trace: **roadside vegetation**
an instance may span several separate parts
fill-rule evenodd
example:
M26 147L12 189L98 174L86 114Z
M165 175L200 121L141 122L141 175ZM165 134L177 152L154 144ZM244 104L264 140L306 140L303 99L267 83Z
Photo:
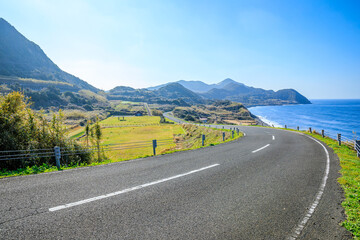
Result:
M203 134L206 135L205 146L210 146L219 144L223 142L222 135L225 131L225 141L233 140L230 130L222 130L197 126L188 124L178 125L168 120L162 123L162 118L157 116L143 116L141 117L111 117L100 122L102 127L103 136L102 145L109 146L104 152L105 156L111 162L121 161L138 158L152 156L153 154L152 140L160 141L156 149L157 154L164 154L173 152L199 148L203 146L201 138ZM84 144L85 138L84 130L72 137L84 136L78 140ZM243 133L234 133L234 139L241 137ZM118 150L116 146L127 148L129 145L134 146L127 149L122 149ZM139 146L143 147L137 148Z
M348 146L343 144L339 146L337 141L330 138L324 138L320 135L315 133L307 133L307 134L322 141L332 148L338 156L340 160L340 164L341 168L340 172L342 175L338 180L344 191L345 199L342 203L343 208L344 207L347 218L342 224L342 225L353 234L355 239L360 239L360 160L357 156L356 151Z
M205 146L212 146L223 142L223 132L225 132L225 141L233 140L231 131L207 128L188 124L179 125L160 116L120 117L113 116L101 121L91 115L86 115L81 111L71 110L66 118L62 110L52 113L36 112L30 108L29 99L19 92L13 92L0 97L0 128L1 132L0 139L0 157L10 156L16 154L23 154L21 159L11 160L0 160L0 177L34 174L43 172L56 171L55 161L53 151L55 145L67 150L61 161L62 169L103 164L143 157L153 156L152 140L159 140L156 150L156 154L163 154L202 147L202 135L206 134ZM65 119L79 119L85 117L89 119L85 122L83 120L81 125L67 129ZM33 151L46 148L47 156L36 155ZM241 134L234 133L234 139L241 137ZM131 147L121 148L124 144ZM3 151L13 151L17 152L6 153ZM139 146L133 147L133 143Z
M69 153L76 151L80 151L84 148L74 141L66 137L63 121L64 117L62 111L52 114L51 120L47 121L43 114L35 112L29 108L28 100L21 92L12 92L5 96L0 96L0 149L3 159L11 158L18 153L20 159L12 160L8 161L4 160L0 160L0 170L2 173L19 169L28 169L34 167L39 168L53 165L53 159L50 157L45 157L44 153L37 155L33 154L34 149L52 149L56 146L66 148ZM86 164L91 162L91 154L83 152L77 155L69 155L66 159L67 165Z
M174 116L178 118L183 119L186 121L200 123L204 121L208 123L215 124L233 124L238 125L242 124L251 125L255 125L256 123L253 116L242 104L226 100L222 101L217 101L210 104L206 104L190 106L180 107L176 107L173 111Z
M360 239L360 161L355 150L347 145L343 144L340 146L338 145L338 141L328 137L323 138L320 134L315 131L312 134L308 131L300 131L315 138L323 142L327 145L333 149L334 153L339 157L341 169L340 172L342 176L338 180L339 184L340 184L344 191L344 195L345 199L342 203L346 216L346 220L340 224L353 234L354 239ZM297 131L293 129L278 128L281 129L291 131Z

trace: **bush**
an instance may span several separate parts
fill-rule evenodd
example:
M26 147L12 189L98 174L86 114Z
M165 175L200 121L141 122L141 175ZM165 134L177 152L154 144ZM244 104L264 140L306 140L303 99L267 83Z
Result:
M83 151L84 148L67 137L65 131L66 130L63 123L64 117L61 110L57 113L53 115L51 122L47 121L42 113L36 113L30 109L27 98L20 92L13 92L4 96L0 96L0 151L5 151L22 150L21 154L27 154L36 149L53 149L55 145L67 150L68 155L64 159L67 165L71 165L83 163L89 163L91 160L91 154ZM56 161L51 157L34 156L31 158L16 160L0 161L0 171L6 169L11 170L35 166L42 166L43 164L54 165ZM79 152L83 152L80 154L74 154Z

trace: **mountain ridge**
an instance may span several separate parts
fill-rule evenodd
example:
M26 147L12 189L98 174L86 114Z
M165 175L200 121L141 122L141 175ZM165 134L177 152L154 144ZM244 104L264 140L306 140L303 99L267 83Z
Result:
M170 84L175 83L181 84L184 87L192 91L205 99L216 100L229 100L243 103L247 106L270 105L299 104L309 104L311 103L306 97L302 95L297 91L293 89L283 89L276 91L259 88L250 87L229 78L227 78L222 81L216 84L207 84L201 81L190 81L180 80L175 82L171 82L157 86L146 89L154 89L154 91ZM199 92L199 87L200 85L203 90L208 90Z
M90 90L95 92L99 90L93 86L77 77L62 70L53 62L37 44L29 40L23 35L13 26L4 19L0 17L0 75L8 77L13 77L34 79L52 82L56 81L61 82L65 82L74 85L76 88Z

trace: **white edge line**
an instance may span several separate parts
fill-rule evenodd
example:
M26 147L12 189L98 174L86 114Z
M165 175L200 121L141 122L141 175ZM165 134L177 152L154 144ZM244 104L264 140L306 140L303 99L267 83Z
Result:
M295 228L293 232L287 239L291 240L295 240L300 235L306 224L311 217L315 209L318 205L324 192L324 191L327 181L330 169L330 159L329 154L325 146L319 141L315 139L304 134L300 134L306 136L318 143L322 146L326 154L327 159L326 162L326 166L324 175L321 184L313 202L309 207L305 214L305 215Z
M52 212L72 207L91 202L111 197L125 193L143 188L168 181L188 175L208 169L214 167L221 165L219 164L214 164L209 166L194 170L193 170L189 172L177 175L171 177L158 180L140 185L122 190L120 191L114 192L83 200L54 207L48 209L51 213Z
M264 149L270 145L271 144L268 144L260 148L253 151L251 152L254 153L255 153Z

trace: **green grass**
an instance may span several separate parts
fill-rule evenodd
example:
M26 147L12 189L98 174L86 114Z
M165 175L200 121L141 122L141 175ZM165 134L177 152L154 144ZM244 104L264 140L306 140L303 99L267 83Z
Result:
M53 85L61 85L74 86L71 84L66 82L54 81L43 80L30 78L22 78L18 77L6 76L0 75L0 81L3 80L12 80L26 82L39 83Z
M165 124L158 125L138 126L129 126L109 128L103 128L103 139L102 144L117 144L144 141L149 144L149 147L122 150L108 151L104 151L106 158L101 162L96 162L86 165L85 164L69 166L62 166L63 170L73 168L98 165L144 157L148 157L153 155L152 142L153 139L173 139L156 148L157 154L165 154L192 149L202 148L201 134L206 134L205 146L212 146L223 143L222 136L222 132L226 133L225 142L237 139L242 136L241 132L238 136L235 132L234 138L231 138L231 130L202 127L191 125ZM46 172L57 171L57 167L45 165L41 166L37 166L20 169L14 171L0 170L0 178L4 177L24 175L35 174ZM141 117L131 117L129 121L131 124L136 123L140 125L148 124L154 121L154 119L160 120L160 117L152 117L145 116ZM84 134L83 128L79 128L73 129L72 139ZM85 143L84 138L79 141ZM113 118L107 121L114 121Z
M338 180L339 184L340 184L344 191L345 199L342 203L346 216L346 220L340 224L353 234L354 239L360 239L360 160L357 156L356 151L348 146L343 144L339 146L337 141L333 139L327 137L323 138L320 134L315 133L311 133L303 131L299 131L291 129L277 128L290 131L302 132L315 138L320 140L333 149L334 153L339 157L341 169L340 172L342 176Z
M128 144L134 142L144 142L149 147L142 148L138 148L105 152L106 156L113 161L119 161L136 158L153 155L152 140L155 139L159 140L164 139L173 139L175 135L182 134L184 129L179 125L171 125L160 125L127 127L115 128L103 128L103 144L122 144L120 143ZM167 149L175 146L175 142L169 141L166 145L158 146L156 150L158 154L161 153Z
M343 222L341 224L354 235L354 239L360 239L360 160L357 156L356 151L345 145L339 146L337 141L329 138L323 138L320 135L307 133L309 135L322 141L332 148L338 156L340 160L340 164L341 168L340 172L342 176L338 180L338 181L344 190L345 199L342 203L347 219Z
M129 125L142 125L155 124L159 124L160 122L160 117L156 116L145 116L137 117L132 116L128 117L124 117L124 121L122 117L110 117L100 122L100 124L104 126L107 125L120 125L124 126Z

